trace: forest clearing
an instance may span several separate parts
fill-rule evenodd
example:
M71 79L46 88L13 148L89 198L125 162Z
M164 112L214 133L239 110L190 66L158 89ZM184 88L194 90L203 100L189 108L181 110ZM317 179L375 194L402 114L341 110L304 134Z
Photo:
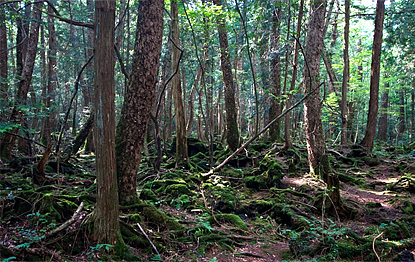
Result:
M265 1L189 0L83 0L59 1L0 0L0 261L380 261L414 261L415 247L415 122L414 53L415 4L408 0L373 1L347 0L279 0Z

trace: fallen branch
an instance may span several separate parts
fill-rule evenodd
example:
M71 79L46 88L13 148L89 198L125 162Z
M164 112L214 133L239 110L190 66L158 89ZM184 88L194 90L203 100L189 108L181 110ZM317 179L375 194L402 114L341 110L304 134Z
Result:
M214 172L218 172L228 161L238 154L262 134L273 124L288 113L289 112L295 108L302 102L311 95L315 91L312 91L305 95L304 95L302 99L301 99L292 106L275 118L270 122L258 133L246 142L220 164L216 167L210 170L208 173L202 174L201 173L202 177L207 177L211 176ZM323 81L315 90L317 90L324 83Z
M79 215L84 206L84 202L81 202L81 203L78 208L73 215L71 219L70 219L60 226L47 234L46 233L46 237L49 237L61 231L66 228L70 225L75 222L75 221Z
M373 246L373 250L375 254L378 259L379 262L381 262L381 260L375 249L375 243L376 239L383 235L384 233L383 231L382 233L375 237L373 241L372 248Z
M138 222L137 225L143 234L147 239L159 257L161 262L162 261L164 261L161 258L161 257L157 249L148 236L142 228Z

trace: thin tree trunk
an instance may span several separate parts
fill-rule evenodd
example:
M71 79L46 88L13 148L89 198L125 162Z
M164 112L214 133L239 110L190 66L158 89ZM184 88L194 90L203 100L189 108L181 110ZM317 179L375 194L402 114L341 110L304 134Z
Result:
M389 90L389 84L387 81L385 84L385 89L381 97L380 113L379 121L378 122L378 138L386 143L387 139L388 121L388 115L387 110L388 110Z
M223 17L219 17L219 22L218 27L220 48L221 54L220 61L221 59L221 67L223 75L223 80L225 88L225 107L226 111L227 135L227 141L228 145L231 150L236 150L239 145L239 135L237 121L237 110L235 100L235 88L232 74L232 70L230 61L228 43L227 34L225 26L225 20ZM213 0L214 4L222 8L221 0Z
M45 120L45 127L44 138L45 144L51 143L51 133L55 130L56 126L56 110L54 105L56 97L56 84L57 80L56 71L57 60L56 62L57 47L55 29L54 22L54 18L50 15L48 15L48 24L49 38L48 45L49 43L48 60L48 72L47 97L45 106L49 109L49 116ZM53 13L52 7L48 5L48 13Z
M349 37L350 15L350 0L345 0L345 24L344 31L343 62L343 72L342 89L341 112L341 144L346 146L348 138L347 131L348 112L347 107L347 95L350 76L349 47Z
M399 106L400 104L399 113L399 124L398 135L399 137L403 136L405 129L406 124L405 117L405 101L404 96L405 91L404 90L400 90L399 93Z
M41 9L43 5L43 2L39 2L33 5L33 19L31 23L31 28L28 45L27 54L22 72L21 79L18 83L17 88L16 105L13 109L12 114L10 118L11 122L23 126L25 125L23 117L23 113L19 106L26 104L27 95L31 81L34 68L37 51L37 47L39 35L39 29L41 21ZM5 159L11 159L11 155L15 140L15 136L11 135L6 135L3 139L0 148L1 157ZM18 128L14 128L11 133L16 133Z
M177 166L180 162L187 161L188 157L187 143L186 132L186 126L184 110L183 99L183 93L181 84L180 71L180 58L182 50L180 50L180 35L178 21L178 1L171 1L171 10L172 20L171 29L172 39L174 42L172 45L172 61L171 67L173 72L175 72L177 67L177 74L173 77L172 81L172 85L174 105L175 118L176 140L176 164Z
M6 117L6 111L2 108L6 108L7 101L8 83L7 84L8 78L8 64L7 66L8 61L7 38L7 33L5 11L5 6L1 4L5 2L5 0L0 0L0 103L1 108L0 113L0 121L5 121Z
M272 85L271 89L272 97L270 98L271 102L269 113L269 119L273 119L281 113L281 74L281 64L279 51L280 33L280 20L282 12L282 8L278 6L277 10L274 10L272 14L272 22L271 47L270 64L271 62L271 73ZM276 121L270 128L269 132L270 136L270 141L275 142L281 142L280 129L280 121ZM278 3L283 3L279 1Z
M370 92L369 109L367 121L367 125L365 135L361 144L365 147L371 152L373 148L374 139L376 134L376 126L378 111L379 84L380 80L380 63L382 42L383 30L383 25L385 9L385 0L378 0L377 2L375 24L375 28L373 44L372 53L371 75L370 84Z
M294 43L293 69L289 92L285 107L290 108L292 104L293 96L292 91L294 91L295 87L296 80L298 68L299 45L299 39L301 31L301 26L303 14L304 4L304 0L301 0L299 10L297 24L296 35L296 39ZM292 147L291 128L290 130L291 124L291 114L290 112L285 115L284 131L285 129L284 137L285 143L284 141L283 149L291 149Z

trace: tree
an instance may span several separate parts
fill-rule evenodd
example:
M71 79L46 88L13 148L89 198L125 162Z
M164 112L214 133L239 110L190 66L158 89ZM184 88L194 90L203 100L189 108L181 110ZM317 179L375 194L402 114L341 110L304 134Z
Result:
M221 55L220 57L225 93L225 101L226 121L227 131L226 135L227 141L229 148L233 151L237 149L239 144L239 133L237 123L237 110L235 100L235 88L232 73L229 51L227 33L225 26L225 14L221 13L218 17L218 28L220 48ZM214 4L220 7L222 7L221 0L213 0Z
M180 48L180 36L178 20L178 2L174 0L171 3L171 8L172 22L171 26L172 34L172 59L171 63L173 72L178 71L175 75L172 80L172 87L174 98L175 121L176 135L176 164L183 161L187 161L188 155L187 145L186 130L186 125L184 112L183 99L182 100L183 93L181 84L180 71L180 60L182 50Z
M294 45L293 68L289 94L286 103L285 107L290 108L292 104L293 97L292 93L295 87L296 80L298 68L299 43L299 41L295 40ZM290 117L292 112L288 112L285 116L284 131L284 142L283 149L291 149L292 147L291 135L291 131L290 127L291 121ZM301 26L303 14L304 0L301 0L299 10L297 24L296 34L296 38L299 38L301 31Z
M348 119L347 104L347 95L350 76L349 48L349 38L350 16L350 0L345 0L345 20L344 35L343 58L343 72L342 89L341 112L341 144L346 146L348 137L347 134L347 123Z
M7 98L7 93L8 87L7 83L8 73L8 68L7 61L8 57L7 44L7 36L6 21L5 10L4 5L0 5L0 105L3 106ZM2 114L4 113L0 114L0 120L4 120L5 116L5 115ZM5 1L4 0L0 0L0 4L1 4Z
M116 1L95 1L95 20L94 24L95 36L95 46L94 51L95 67L94 90L94 111L96 119L96 125L94 130L96 139L95 144L97 187L97 201L94 215L95 225L95 239L98 244L120 245L123 241L120 232L118 219L119 215L119 208L118 193L115 158L115 147L114 143L115 133L115 105L114 101L115 97L114 64L114 37L115 15Z
M312 9L310 15L306 39L305 56L304 81L304 89L307 93L311 93L310 97L304 101L304 117L308 155L308 160L310 168L310 173L322 178L327 184L327 188L329 191L329 196L334 206L331 207L341 210L342 206L340 197L339 180L338 176L332 172L326 151L326 147L323 132L321 115L320 88L319 78L320 60L321 51L323 46L324 19L326 4L325 0L312 1Z
M376 128L378 109L379 90L380 74L380 63L382 42L383 30L383 25L385 9L385 5L384 0L377 0L375 23L375 28L372 52L371 74L370 83L370 93L369 108L365 136L362 141L361 144L365 147L371 152L373 148L374 139L376 134Z
M385 89L382 94L381 99L380 112L380 116L378 122L378 138L386 143L387 139L388 121L388 116L387 109L388 111L389 93L389 84L387 81L385 84Z
M39 29L41 21L41 10L43 6L43 2L38 2L33 5L33 13L29 38L28 41L27 53L25 57L23 69L21 74L21 78L17 85L17 94L16 98L15 105L11 114L10 118L10 122L19 126L24 126L24 122L23 113L21 106L26 104L27 96L31 82L36 59L38 39L39 37ZM11 155L15 142L15 136L8 134L4 136L4 137L0 146L0 156L5 159L11 159ZM14 128L12 132L16 133L18 129Z
M55 130L56 124L55 118L56 116L56 111L53 105L51 104L55 102L56 92L56 84L57 80L56 71L57 60L56 62L57 47L55 30L54 19L52 15L53 11L51 6L49 4L48 9L48 20L49 42L48 61L47 88L46 101L45 105L49 110L49 115L43 120L45 121L44 128L43 139L47 144L51 143L51 133Z
M139 3L135 46L131 72L119 121L117 125L115 142L116 146L117 171L119 192L119 200L121 205L126 205L137 203L138 199L136 188L137 173L140 163L143 144L155 91L161 53L163 26L163 20L164 0L141 0Z
M271 103L269 111L269 121L271 121L276 117L281 114L282 109L280 99L281 101L281 65L279 49L280 35L280 22L282 11L281 6L278 6L282 3L279 1L275 2L278 5L276 10L273 10L272 15L272 24L271 47L271 56L270 54L272 86L271 91L272 96L271 98ZM280 121L277 121L269 128L270 140L274 142L281 142L280 129Z

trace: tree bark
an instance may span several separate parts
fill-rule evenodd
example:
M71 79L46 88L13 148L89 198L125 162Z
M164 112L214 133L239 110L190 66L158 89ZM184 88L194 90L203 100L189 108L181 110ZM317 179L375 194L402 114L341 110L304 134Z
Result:
M388 110L389 90L389 82L385 83L385 89L381 97L380 114L379 120L378 123L378 138L386 143L387 139L388 121L388 115L387 110Z
M183 93L181 84L180 69L180 55L182 51L179 49L180 45L180 36L178 20L178 1L171 1L171 10L172 20L171 29L172 39L174 42L172 45L172 56L171 67L173 72L177 71L177 75L176 73L172 80L172 85L174 100L175 121L176 137L176 164L177 166L180 162L187 161L188 157L185 116L184 112L183 97Z
M138 11L137 27L132 70L126 92L120 119L117 125L116 142L117 176L118 174L119 197L121 205L128 205L137 203L138 199L136 188L137 173L140 163L143 144L150 112L153 102L159 67L161 53L163 26L163 20L164 0L141 0L139 4Z
M404 90L400 90L399 93L399 106L400 104L399 111L399 121L398 136L403 136L405 129L406 124L405 117L405 102L404 95L405 91Z
M297 75L298 67L299 45L299 41L295 40L294 44L294 48L293 67L292 76L290 85L290 89L286 103L285 108L290 108L292 104L293 97L292 90L294 92ZM284 142L283 149L292 149L291 130L291 112L289 112L285 115L284 132ZM301 26L304 8L304 0L301 0L299 10L297 24L296 34L296 38L299 39L301 31Z
M349 38L350 16L350 0L345 0L345 24L344 31L343 62L343 72L342 89L341 112L341 144L346 145L348 140L347 131L348 112L347 107L347 95L349 83L350 75L349 49Z
M281 104L281 64L279 51L280 33L280 20L282 12L281 7L277 7L277 10L272 11L272 21L271 48L270 60L271 66L271 81L272 85L271 90L272 97L270 99L269 119L273 119L279 115L280 115L282 109ZM275 142L281 142L282 139L280 133L280 121L276 121L269 129L270 141ZM281 3L279 0L276 4Z
M233 151L237 149L239 145L239 133L237 123L237 110L235 100L235 88L232 73L228 44L227 34L225 26L225 19L222 14L218 18L218 27L219 39L221 55L220 59L221 61L221 68L223 75L223 79L225 91L225 103L226 119L227 133L226 135L229 148ZM214 4L218 6L222 7L221 0L213 0Z
M48 24L49 38L48 45L49 43L48 60L48 73L47 96L45 105L49 110L49 115L44 119L45 123L43 140L45 144L51 143L51 133L55 130L56 126L56 110L54 104L56 96L56 84L57 80L56 71L57 60L56 62L57 47L54 20L53 16L48 15ZM48 5L48 14L53 13L52 7Z
M7 82L8 74L8 66L7 64L8 60L7 39L7 35L5 11L5 5L0 5L0 105L2 108L0 116L0 120L5 121L6 115L4 110L7 100L7 96L8 86ZM4 3L6 0L0 0L0 4Z
M33 5L33 19L31 23L31 27L29 39L28 44L27 53L24 65L22 72L21 79L18 83L17 88L16 104L13 109L10 119L11 122L20 125L24 125L23 112L19 107L26 104L27 96L29 89L31 81L35 63L37 51L37 47L39 35L39 29L41 21L41 9L43 6L43 2L39 2ZM1 157L5 159L11 159L11 153L15 143L15 136L11 135L6 135L3 139L0 148ZM16 133L18 129L14 128L11 133Z
M115 134L115 91L114 68L114 33L116 1L95 1L95 20L94 24L95 32L94 64L95 68L94 89L94 113L96 118L95 137L100 138L95 140L95 144L97 187L97 201L94 216L95 227L94 238L98 244L103 244L118 245L123 241L120 232L118 219L119 215L119 205L117 187L117 181L115 157L115 146L114 142Z
M369 152L371 152L373 148L374 139L376 134L376 126L378 111L379 86L380 78L380 63L382 42L383 30L383 25L385 9L385 0L377 0L374 38L372 52L371 77L370 82L370 93L369 108L365 136L362 141L361 144L368 149Z

